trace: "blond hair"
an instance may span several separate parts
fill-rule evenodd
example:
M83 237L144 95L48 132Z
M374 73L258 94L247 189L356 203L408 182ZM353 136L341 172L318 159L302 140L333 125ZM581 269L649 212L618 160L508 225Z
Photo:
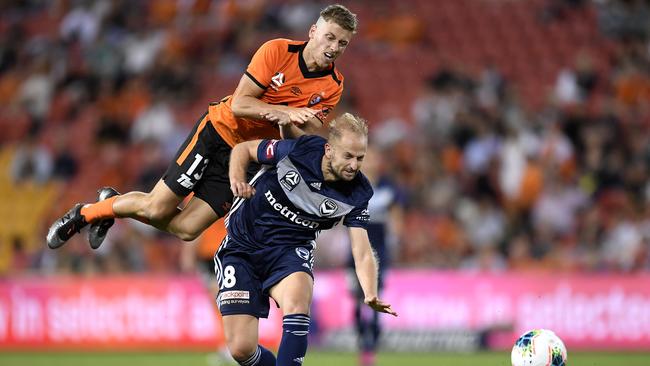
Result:
M328 128L329 132L328 137L329 140L338 140L342 137L343 131L348 131L362 136L367 137L368 133L368 126L366 120L360 117L352 115L351 113L344 113L344 114L332 120L329 124Z
M358 26L358 22L356 14L352 13L349 9L342 5L338 4L326 6L320 13L320 18L322 18L326 21L332 21L338 25L342 28L348 31L355 33Z

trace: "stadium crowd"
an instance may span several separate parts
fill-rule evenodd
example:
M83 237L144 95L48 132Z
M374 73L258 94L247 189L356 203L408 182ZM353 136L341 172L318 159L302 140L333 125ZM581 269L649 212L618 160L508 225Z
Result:
M635 272L650 270L650 4L639 0L582 1L552 0L531 2L523 8L543 28L590 30L595 36L591 48L575 47L546 81L535 84L530 94L498 56L465 63L466 59L443 55L429 36L427 17L398 1L356 1L346 5L359 14L361 31L340 63L347 85L339 111L353 111L370 119L371 143L380 151L383 174L399 184L406 212L394 248L394 266L485 271L522 270ZM194 122L209 102L223 98L241 76L252 53L263 41L277 36L305 40L310 23L324 3L268 0L53 1L2 1L0 12L0 140L6 162L2 166L3 221L34 220L34 236L13 232L11 224L0 228L1 251L8 254L0 272L10 274L34 272L83 273L138 271L190 271L194 265L186 243L133 222L121 219L98 252L89 249L84 236L77 235L59 251L48 250L44 242L46 227L72 203L94 199L94 190L108 184L122 191L150 189L157 181ZM352 60L358 56L430 51L437 64L424 66L415 58L412 65L394 65L396 70L372 69L377 80L409 73L416 83L400 83L397 93L413 97L396 102L375 89L387 82L375 85L360 83L364 60ZM38 217L16 215L12 193L25 187L37 193L52 186L56 193ZM321 239L322 267L341 265L345 256L327 251L343 250L335 234ZM489 46L496 54L518 52L495 42ZM490 1L488 6L511 6L512 1ZM540 62L528 53L523 63ZM560 55L545 54L539 56L553 60Z

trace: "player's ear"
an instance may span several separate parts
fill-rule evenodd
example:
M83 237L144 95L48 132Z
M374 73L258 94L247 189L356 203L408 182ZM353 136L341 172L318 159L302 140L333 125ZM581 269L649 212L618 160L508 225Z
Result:
M317 31L317 26L318 25L314 24L310 27L309 34L309 39L313 39L315 37L316 29Z
M331 147L330 143L326 143L325 146L325 154L326 158L331 159L332 157L332 145Z

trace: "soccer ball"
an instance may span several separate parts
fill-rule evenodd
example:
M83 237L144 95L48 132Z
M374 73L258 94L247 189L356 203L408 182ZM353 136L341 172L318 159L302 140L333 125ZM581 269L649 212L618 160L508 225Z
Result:
M534 329L525 333L518 338L513 347L511 354L511 358L512 366L567 366L567 352L565 346L560 338L555 333L550 330L544 329Z

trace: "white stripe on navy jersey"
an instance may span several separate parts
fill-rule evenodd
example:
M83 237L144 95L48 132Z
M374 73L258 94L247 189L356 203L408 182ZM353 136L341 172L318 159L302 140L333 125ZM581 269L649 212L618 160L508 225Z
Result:
M225 227L227 228L228 226L230 217L233 212L242 205L245 200L243 197L236 197L234 201L233 200L233 205L229 212L226 216L224 220ZM266 170L268 170L268 166L263 166L248 183L249 185L254 186L254 185L259 179Z

